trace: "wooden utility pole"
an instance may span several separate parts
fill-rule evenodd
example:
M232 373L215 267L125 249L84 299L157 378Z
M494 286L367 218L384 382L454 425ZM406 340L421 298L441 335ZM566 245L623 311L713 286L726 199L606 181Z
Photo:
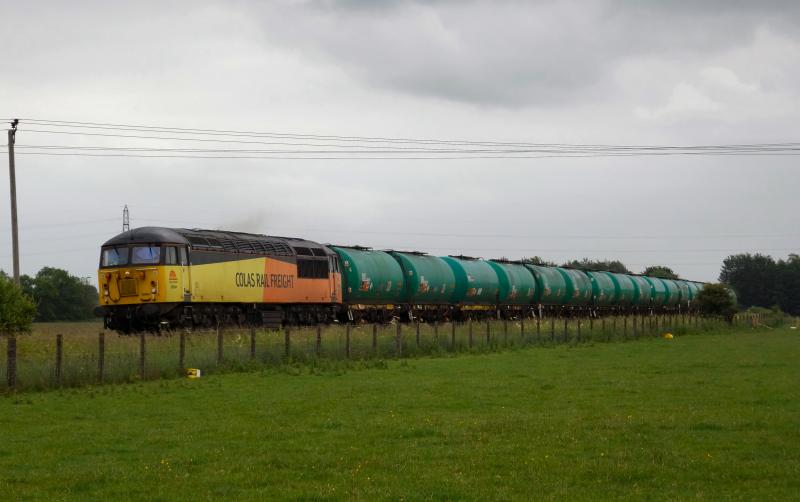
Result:
M8 147L9 163L10 189L12 236L13 274L15 284L20 287L19 243L18 238L18 223L17 212L16 189L15 162L14 146L15 144L15 136L19 119L14 119L11 123L11 127L8 131Z

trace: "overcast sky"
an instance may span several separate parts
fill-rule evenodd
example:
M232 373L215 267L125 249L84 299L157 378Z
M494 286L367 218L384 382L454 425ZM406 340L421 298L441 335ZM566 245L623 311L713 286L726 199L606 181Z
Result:
M320 2L25 2L1 0L0 5L0 116L282 133L590 144L680 145L800 142L800 2L707 1L477 2L324 1ZM554 159L384 160L233 160L49 157L19 154L17 160L22 270L29 275L50 264L95 279L100 244L120 231L122 206L130 206L132 226L160 225L217 228L302 237L326 242L421 250L441 255L461 253L488 258L538 255L558 262L581 257L619 259L637 272L648 264L664 264L691 280L716 280L722 259L730 253L761 251L780 258L800 249L800 170L795 157L645 157ZM16 144L154 146L154 141L42 134L22 121ZM0 268L11 270L9 208L0 203ZM8 194L8 178L0 175L0 193Z

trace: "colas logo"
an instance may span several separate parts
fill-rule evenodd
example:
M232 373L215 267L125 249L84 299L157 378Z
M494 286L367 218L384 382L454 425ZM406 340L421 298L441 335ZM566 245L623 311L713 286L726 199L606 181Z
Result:
M175 271L170 271L169 276L169 281L172 282L177 282L177 275Z

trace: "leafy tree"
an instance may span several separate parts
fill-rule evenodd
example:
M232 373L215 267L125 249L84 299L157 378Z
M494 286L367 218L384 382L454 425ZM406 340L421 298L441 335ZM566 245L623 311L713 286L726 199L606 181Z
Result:
M694 300L694 304L697 309L704 314L711 315L719 315L724 316L730 323L738 309L731 293L727 286L720 284L707 284L697 295Z
M646 276L661 278L666 279L679 279L678 274L674 272L671 268L664 266L655 265L645 268L642 274Z
M800 257L796 254L790 254L787 260L779 260L776 264L776 273L777 277L776 284L776 302L781 310L795 316L800 315Z
M36 321L54 321L65 320L70 321L88 319L93 316L93 310L97 303L97 291L95 287L61 269L50 267L46 267L41 269L26 287L31 288L31 294L37 306Z
M0 332L6 334L10 334L29 331L32 322L36 313L36 307L32 300L18 287L10 280L6 274L0 271L0 312Z
M746 253L728 256L723 262L719 278L720 282L730 285L738 294L740 304L747 306L758 306L768 308L779 302L781 285L784 281L781 277L782 268L791 269L796 265L777 264L770 256ZM799 294L797 289L793 292L785 292L795 297ZM783 303L792 303L791 297L785 297Z
M554 267L558 265L554 262L548 261L538 256L531 257L523 257L519 260L522 262L537 265Z
M619 273L630 274L631 272L623 263L618 260L593 260L586 258L579 260L572 260L565 263L564 266L568 267L591 270L599 270Z

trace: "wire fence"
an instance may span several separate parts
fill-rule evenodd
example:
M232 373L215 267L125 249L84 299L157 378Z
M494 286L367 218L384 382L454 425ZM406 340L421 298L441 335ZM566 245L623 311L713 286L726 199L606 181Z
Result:
M132 382L185 376L188 369L199 369L202 374L237 371L249 371L286 365L314 364L318 361L356 361L438 356L466 352L487 352L527 347L624 341L670 334L674 336L696 333L758 327L758 322L751 316L737 316L732 325L721 319L691 315L634 315L599 318L555 318L514 320L470 321L462 323L408 323L290 327L280 330L244 328L162 334L120 335L110 332L5 337L5 357L0 357L0 392L31 391L109 383Z

